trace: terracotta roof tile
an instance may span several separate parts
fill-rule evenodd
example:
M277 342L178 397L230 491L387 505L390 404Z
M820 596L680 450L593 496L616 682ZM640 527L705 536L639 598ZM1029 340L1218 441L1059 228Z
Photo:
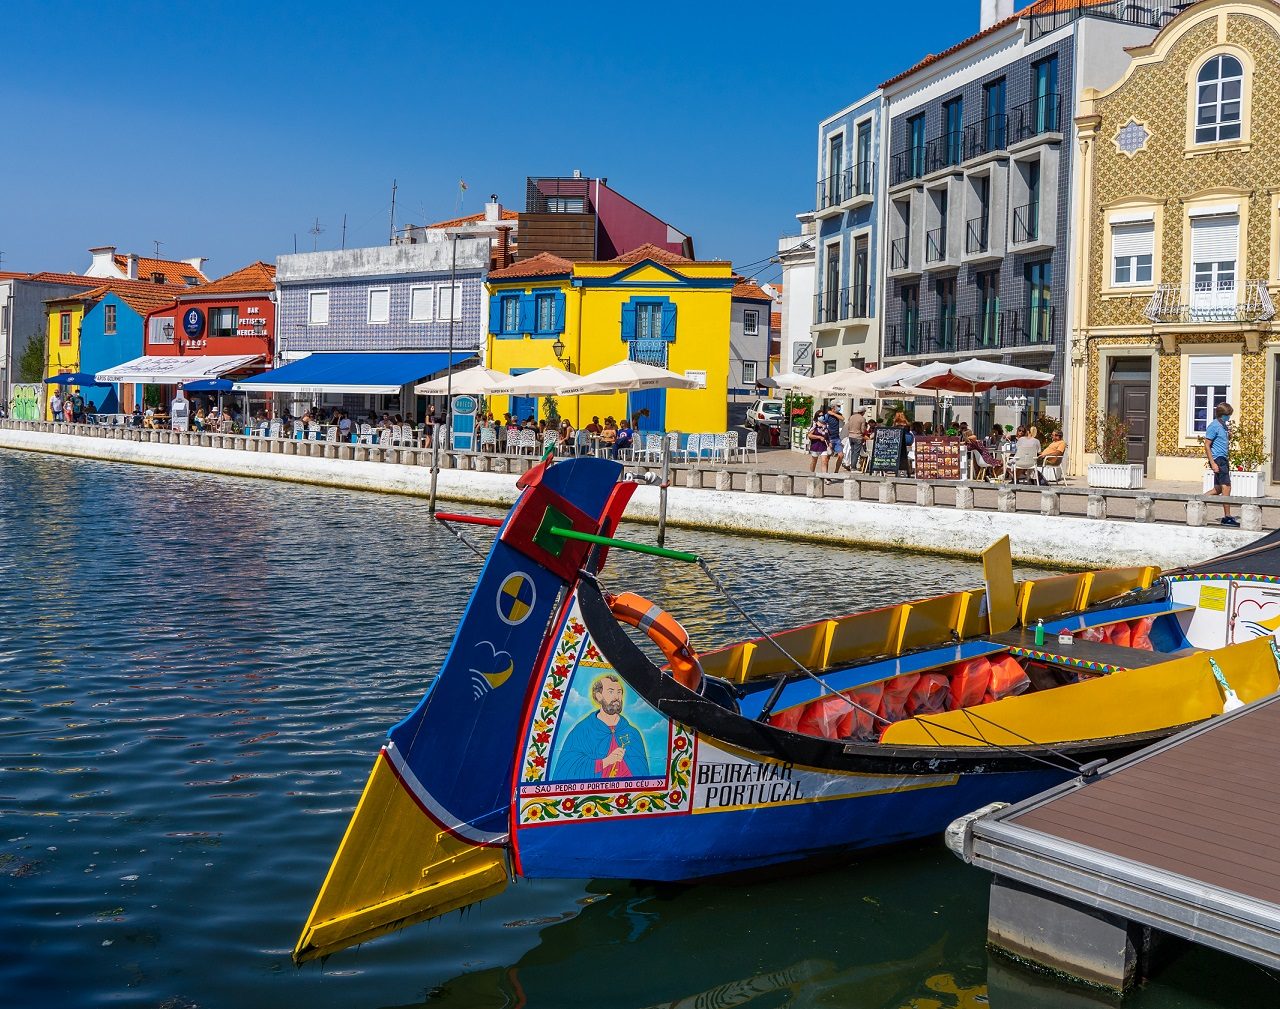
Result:
M207 279L203 273L189 263L144 257L139 257L137 263L138 279L149 279L153 273L162 273L166 283L186 285L185 277L195 276L200 283L204 283ZM113 258L115 266L123 272L128 270L128 255L116 254Z
M732 299L766 301L772 303L773 299L753 281L739 281L731 291Z
M183 289L176 285L158 285L153 282L97 278L88 278L95 281L97 285L88 290L48 300L48 303L75 301L96 303L112 292L142 316L157 308L175 303L177 294Z
M1080 0L1038 0L1017 11L1012 15L936 54L930 54L908 69L881 84L880 88L886 88L909 77L920 70L963 49L971 44L996 32L1026 16L1073 10L1080 6ZM1084 6L1101 6L1111 0L1084 0Z
M243 268L196 288L185 288L185 295L192 297L202 297L209 294L228 293L246 293L270 291L275 287L276 266L262 261L256 261Z
M608 261L614 263L625 263L630 264L650 260L663 265L671 265L688 264L695 261L651 243L647 243Z
M18 271L0 271L0 279L28 278L32 275L30 273Z
M490 280L516 279L525 277L567 275L571 273L573 268L572 262L547 252L543 252L524 260L519 260L513 264L500 270L491 271L488 276Z
M770 327L773 332L780 332L782 327L782 312L772 312L770 318Z
M425 225L425 229L445 229L483 221L486 216L484 212L478 213L431 224ZM505 221L518 221L520 216L518 211L511 210L503 208L500 213L500 220Z
M25 279L37 282L78 286L85 288L96 286L101 282L103 278L92 278L77 274L47 271L26 275Z

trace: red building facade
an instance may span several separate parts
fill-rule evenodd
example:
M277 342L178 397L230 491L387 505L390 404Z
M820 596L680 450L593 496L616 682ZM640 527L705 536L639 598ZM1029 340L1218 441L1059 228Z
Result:
M259 261L224 277L179 295L174 303L147 313L142 354L153 356L207 356L258 355L262 360L249 369L255 371L270 368L274 358L276 329L275 266Z

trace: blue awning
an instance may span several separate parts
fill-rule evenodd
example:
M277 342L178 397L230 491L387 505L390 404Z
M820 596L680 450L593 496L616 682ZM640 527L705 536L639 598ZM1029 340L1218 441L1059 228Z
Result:
M406 385L418 382L448 369L451 363L457 365L473 360L476 355L468 353L412 352L378 353L316 353L278 368L235 382L235 390L254 392L295 392L328 391L356 394L396 394Z

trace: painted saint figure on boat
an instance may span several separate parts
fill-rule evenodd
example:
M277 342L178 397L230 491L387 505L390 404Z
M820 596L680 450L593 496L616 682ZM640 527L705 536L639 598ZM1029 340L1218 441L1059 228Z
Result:
M642 733L623 714L626 692L620 677L613 673L604 673L591 681L590 696L595 709L581 718L569 733L559 754L554 776L562 780L577 780L645 777L650 774L647 753Z

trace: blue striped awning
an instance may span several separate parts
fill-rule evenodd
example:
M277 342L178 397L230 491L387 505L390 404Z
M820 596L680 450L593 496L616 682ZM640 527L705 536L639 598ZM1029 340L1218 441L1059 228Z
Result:
M447 369L451 362L455 365L474 360L475 354L463 352L454 353L405 351L376 353L315 353L270 371L237 381L234 389L249 392L299 392L322 391L358 394L397 394L406 385L417 383Z

